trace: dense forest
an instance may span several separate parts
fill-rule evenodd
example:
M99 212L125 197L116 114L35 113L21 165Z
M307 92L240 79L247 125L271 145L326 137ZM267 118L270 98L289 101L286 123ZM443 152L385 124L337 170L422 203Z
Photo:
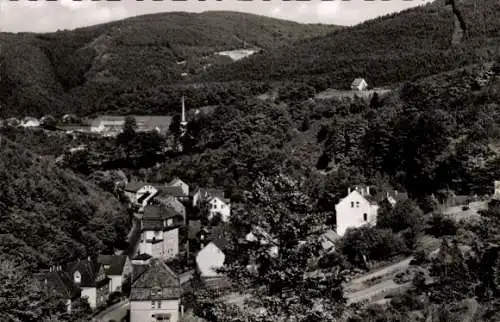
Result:
M451 46L454 22L451 8L440 1L374 19L349 28L335 31L328 35L301 40L289 45L259 54L223 67L215 66L198 77L203 80L255 80L292 78L317 82L317 77L322 77L329 86L337 88L347 88L355 77L364 77L371 86L383 86L416 79L463 66L487 60L497 54L500 35L500 27L498 18L500 7L497 1L484 1L485 7L477 5L477 0L458 1L458 7L462 12L468 27L468 36L460 45Z
M270 50L276 46L301 39L325 34L339 27L328 25L306 25L248 14L231 12L183 13L177 12L142 16L70 31L65 30L54 33L38 34L22 33L18 34L0 33L0 111L2 116L15 116L53 114L72 112L85 115L93 111L104 112L103 100L112 100L115 105L123 104L122 92L135 93L141 88L189 81L180 74L185 73L189 75L200 72L208 65L232 63L230 58L214 54L219 51L245 48ZM141 93L133 100L143 103ZM158 108L148 111L143 107L144 113L157 112ZM146 101L155 101L149 95Z

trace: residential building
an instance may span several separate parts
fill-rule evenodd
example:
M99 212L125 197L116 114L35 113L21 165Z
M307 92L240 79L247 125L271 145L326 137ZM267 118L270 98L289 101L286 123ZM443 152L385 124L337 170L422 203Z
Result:
M202 278L215 278L223 276L217 270L223 267L226 256L224 252L228 244L227 240L220 238L222 239L217 239L210 242L204 247L199 251L196 257L197 268Z
M228 222L230 217L231 209L230 200L225 198L225 195L223 191L218 189L206 189L198 188L193 195L193 207L200 207L203 201L207 202L206 206L208 211L208 219L211 220L216 214L220 214L221 218L223 222Z
M368 86L367 82L362 78L357 78L352 82L351 86L351 90L355 90L359 91L366 90Z
M181 187L184 193L184 195L189 196L189 185L177 177L176 177L166 184L166 186L171 187L177 186Z
M23 127L38 127L40 126L40 122L37 118L31 117L25 117L22 122L21 125Z
M379 207L371 194L370 196L370 187L366 186L357 186L353 189L349 188L347 196L339 201L335 206L336 214L336 233L341 236L343 236L348 228L358 228L366 224L375 225L376 223L377 215Z
M141 234L139 248L138 247L139 254L148 254L156 258L168 259L177 256L179 252L179 227L184 224L184 219L181 215L169 208L159 205L147 205L144 209L141 221Z
M178 322L180 317L179 311L180 307L181 290L180 281L177 275L166 265L160 259L153 259L150 266L133 282L130 297L130 322L161 321Z
M130 277L132 270L132 264L130 260L127 256L123 255L100 255L97 260L101 265L103 265L106 276L110 279L110 293L115 292L122 292L122 287L126 279Z
M126 116L111 116L101 116L91 121L90 131L93 132L98 133L104 136L115 136L122 132ZM135 118L137 126L137 132L146 132L155 131L163 135L167 133L171 120L171 116L146 116L130 115Z
M179 186L156 186L156 188L161 195L164 196L171 196L176 198L179 200L187 200L189 199L189 195L184 193L183 187Z
M183 216L183 218L186 218L186 208L183 203L179 201L179 199L171 195L167 192L163 190L160 190L157 195L156 194L152 202L156 202L172 209L176 212Z
M51 266L48 270L36 275L37 279L41 282L41 284L44 288L45 294L51 294L61 298L65 300L66 302L68 312L71 312L72 305L79 297L80 299L81 289L77 285L73 283L72 277L65 271L63 271L61 266Z

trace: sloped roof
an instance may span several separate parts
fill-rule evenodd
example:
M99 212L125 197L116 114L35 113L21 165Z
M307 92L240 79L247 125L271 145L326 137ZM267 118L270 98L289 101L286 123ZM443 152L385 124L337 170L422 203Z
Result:
M219 238L212 241L212 243L222 251L223 251L228 248L229 243L226 239L222 238Z
M46 287L46 291L50 294L58 295L65 299L74 299L80 297L80 288L76 286L73 282L72 278L67 272L61 271L46 271L36 275L36 278Z
M131 301L158 300L179 299L181 295L181 290L179 277L165 264L160 259L153 259L150 265L144 273L133 283L130 298ZM160 290L159 294L151 291L156 289Z
M172 208L160 205L148 205L144 207L143 215L142 219L144 220L142 221L153 220L161 220L175 217L180 215L175 211Z
M141 254L140 254L134 257L133 260L147 260L152 258L152 256L148 254L144 253L143 253Z
M356 78L352 83L351 85L354 86L359 86L362 82L366 82L367 81L363 78Z
M136 192L143 187L150 184L140 181L132 181L134 182L129 182L126 186L124 190L130 192Z
M169 196L178 197L182 197L187 196L182 189L182 187L178 186L158 186L156 187L158 190L158 196L161 197Z
M105 267L104 267L106 275L115 276L122 275L127 259L127 256L123 255L99 255L98 260L97 260L99 264L105 265ZM110 266L106 269L106 265Z
M211 188L198 188L195 192L195 194L199 192L202 197L217 197L221 199L221 200L225 200L225 194L223 190Z
M72 277L77 270L81 275L81 280L80 287L92 287L96 286L96 279L100 269L101 265L96 261L85 259L87 260L81 260L70 263L66 265L64 270Z

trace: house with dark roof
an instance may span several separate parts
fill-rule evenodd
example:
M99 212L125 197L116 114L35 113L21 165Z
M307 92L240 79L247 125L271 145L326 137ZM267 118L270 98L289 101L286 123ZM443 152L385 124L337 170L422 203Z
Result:
M342 199L335 205L336 217L336 232L339 236L343 236L348 228L358 228L364 225L376 225L377 216L381 203L385 201L393 206L398 202L407 199L408 195L405 193L400 193L395 190L388 190L374 191L373 187L365 185L358 185L353 188L348 188L348 193L346 197Z
M158 189L152 185L144 182L138 181L133 181L128 183L124 189L125 195L129 198L132 203L137 204L143 208L149 201L152 198L158 193Z
M160 321L179 322L180 299L182 294L179 277L161 260L157 259L153 259L147 268L133 283L130 296L130 322Z
M68 264L63 268L71 278L76 287L80 288L82 298L86 297L91 308L95 309L101 305L105 304L110 293L110 280L105 273L104 267L95 260L88 258L88 259L76 261Z
M160 190L160 192L156 195L152 201L152 203L162 204L164 206L172 209L181 215L185 218L186 218L186 209L185 205L181 202L180 203L179 199Z
M130 277L132 269L132 265L130 260L127 256L123 255L99 255L97 260L104 268L106 276L110 279L110 292L121 292L124 283L126 279Z
M176 256L179 252L179 227L184 224L184 217L172 209L161 205L148 205L144 207L140 225L141 229L141 235L138 250L139 254L147 254L157 258L168 259Z
M220 214L222 221L227 222L229 221L231 210L230 200L226 198L224 191L217 189L210 189L198 188L193 195L193 207L200 207L203 201L207 203L206 205L208 208L208 219L211 220L215 216Z

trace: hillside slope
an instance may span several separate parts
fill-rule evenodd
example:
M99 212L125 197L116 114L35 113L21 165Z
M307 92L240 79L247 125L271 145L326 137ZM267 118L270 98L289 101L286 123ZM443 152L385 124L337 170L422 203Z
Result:
M232 63L230 58L214 54L219 51L246 48L258 48L266 50L300 39L326 34L339 27L322 25L307 25L249 14L230 12L208 12L199 14L174 12L168 13L140 16L120 21L67 31L43 34L16 34L0 33L0 116L9 116L21 114L41 115L49 112L55 114L72 111L77 112L81 109L90 110L89 106L97 106L109 95L118 90L132 89L138 86L148 86L173 83L181 81L188 75L199 72L209 65Z
M127 212L116 199L101 189L79 178L72 172L60 169L48 160L36 155L2 136L0 142L0 178L3 183L0 189L0 257L36 268L50 264L60 263L105 251L112 251L117 242L125 240L129 225L129 220Z
M311 76L323 76L330 87L344 88L349 85L355 77L365 77L371 86L386 85L414 79L486 60L498 53L500 40L500 3L496 1L485 1L484 12L481 6L476 7L477 0L458 0L458 6L462 13L468 27L468 38L458 45L452 47L452 40L454 33L454 17L450 6L446 6L442 0L433 3L375 19L356 26L335 31L328 35L302 40L292 44L253 56L246 60L236 62L228 66L215 66L199 78L205 80L230 80L243 79L250 80L304 78Z

